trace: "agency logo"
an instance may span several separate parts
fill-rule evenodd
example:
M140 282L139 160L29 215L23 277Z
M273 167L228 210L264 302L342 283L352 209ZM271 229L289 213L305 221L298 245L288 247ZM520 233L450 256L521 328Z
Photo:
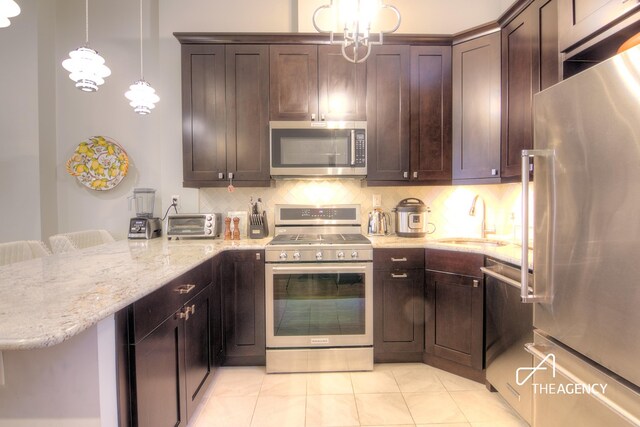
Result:
M574 381L569 376L565 376L570 382L557 383L555 382L537 383L532 381L531 384L535 394L564 395L597 394L601 395L605 394L608 384L597 383L587 384ZM533 378L536 373L551 370L551 377L555 380L557 371L555 354L551 353L545 356L535 367L521 367L516 369L516 384L523 387L527 382Z

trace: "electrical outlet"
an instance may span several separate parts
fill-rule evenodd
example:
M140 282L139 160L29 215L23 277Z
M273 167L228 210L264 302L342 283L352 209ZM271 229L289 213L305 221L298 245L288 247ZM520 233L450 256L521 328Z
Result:
M381 195L379 194L373 194L372 199L373 208L376 208L381 207Z

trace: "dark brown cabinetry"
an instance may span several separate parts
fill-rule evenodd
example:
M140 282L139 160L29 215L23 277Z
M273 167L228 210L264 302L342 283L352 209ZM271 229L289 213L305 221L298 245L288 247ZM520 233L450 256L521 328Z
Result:
M260 45L200 45L182 44L183 145L183 168L184 186L189 187L226 186L229 178L233 177L234 183L240 186L269 186L268 104L269 76L268 47Z
M559 37L560 51L565 52L575 48L581 43L594 36L606 31L614 26L625 27L639 20L640 3L636 1L612 0L558 0L559 12L559 26L560 30Z
M130 416L133 425L142 426L172 425L185 426L202 397L213 376L213 363L214 359L211 326L212 313L221 310L215 304L211 294L212 271L210 262L206 262L128 307L129 339L129 384L126 392L130 397Z
M376 362L410 362L421 361L424 347L424 249L375 249L374 254L374 301L374 356Z
M266 356L265 305L265 286L264 251L230 251L224 253L221 268L221 281L223 298L224 326L224 348L226 365L264 365Z
M500 32L490 34L454 45L452 53L453 103L452 133L453 143L453 182L464 183L498 182L500 174L500 83L501 74L500 65Z
M426 277L425 338L425 362L429 364L478 381L484 380L483 363L484 288L480 268L485 260L483 255L451 251L427 250L425 256Z
M558 45L558 31L557 0L537 0L532 3L502 29L502 138L501 161L501 178L518 178L521 174L521 150L533 148L533 94L560 81L560 69Z
M272 45L270 49L270 120L299 120L304 121L315 120L319 121L332 120L365 120L366 68L364 64L353 64L344 59L339 46L289 45Z
M367 62L367 99L366 103L368 164L367 181L409 181L410 121L410 47L399 45L374 46Z

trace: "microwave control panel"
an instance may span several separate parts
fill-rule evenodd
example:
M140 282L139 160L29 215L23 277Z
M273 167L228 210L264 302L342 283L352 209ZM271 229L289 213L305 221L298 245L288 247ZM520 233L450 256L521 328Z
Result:
M354 166L361 167L366 165L366 148L365 129L359 129L355 131L355 151Z

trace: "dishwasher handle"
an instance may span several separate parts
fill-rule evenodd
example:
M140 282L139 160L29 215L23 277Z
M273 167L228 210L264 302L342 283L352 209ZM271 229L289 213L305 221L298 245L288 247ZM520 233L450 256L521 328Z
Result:
M518 281L505 276L493 270L489 267L481 267L480 270L485 274L505 283L518 289L521 289L521 283Z

